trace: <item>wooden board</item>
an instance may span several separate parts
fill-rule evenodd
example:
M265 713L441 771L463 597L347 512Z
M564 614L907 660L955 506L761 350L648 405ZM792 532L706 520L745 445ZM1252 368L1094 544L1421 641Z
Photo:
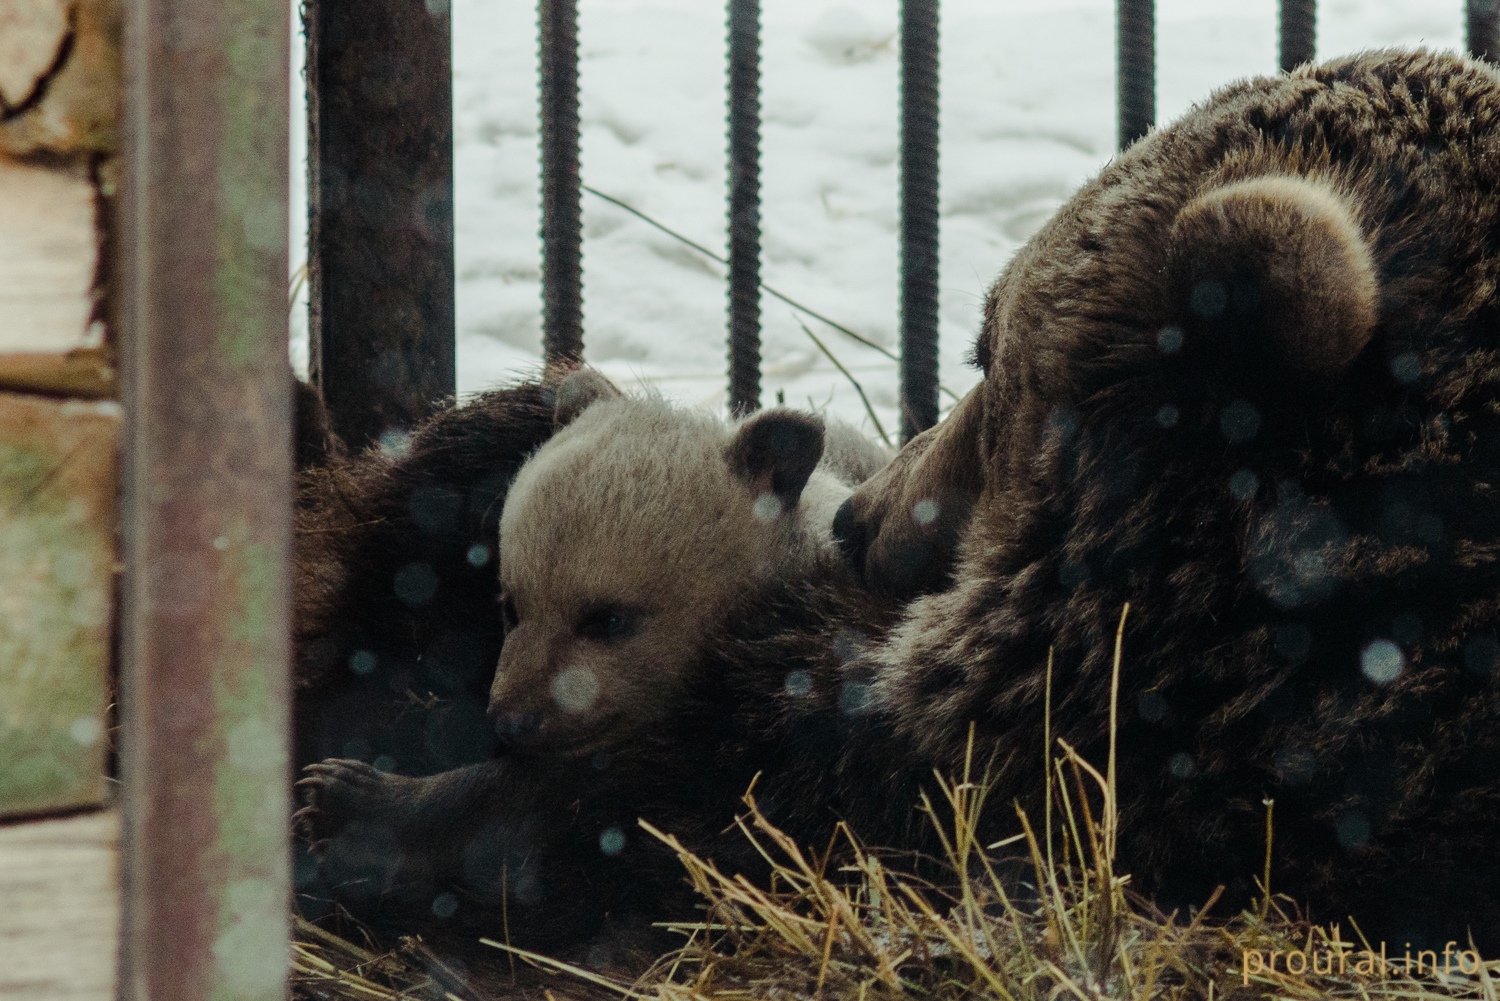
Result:
M111 810L67 818L0 826L0 988L0 996L10 1001L112 1001L115 995L120 903L117 872L118 812Z
M0 355L0 389L68 397L95 399L113 397L117 387L113 352L107 348L81 349L62 354L38 353Z
M36 100L44 81L62 61L69 27L68 12L63 0L0 0L0 103L10 114Z
M0 151L15 157L45 157L47 162L86 165L91 154L111 154L116 150L121 71L120 58L121 0L0 0L0 128Z
M0 355L16 353L62 352L99 346L103 339L103 325L91 326L96 249L93 186L85 179L62 172L14 163L0 157Z
M0 389L98 397L115 395L115 382L111 348L100 304L106 267L101 266L101 246L120 167L115 158L120 87L120 0L0 0Z
M0 693L0 816L103 803L107 795L104 772L108 736L106 714L114 567L116 451L120 417L118 404L65 401L0 394Z

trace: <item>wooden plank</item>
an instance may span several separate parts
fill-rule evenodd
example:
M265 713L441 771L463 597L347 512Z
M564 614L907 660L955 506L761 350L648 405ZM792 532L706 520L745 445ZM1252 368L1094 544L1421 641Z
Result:
M120 0L0 0L0 389L98 397L115 395L115 372L101 305L102 279L109 269L100 263L104 224L115 189L120 73L119 50Z
M110 655L112 583L114 563L116 446L119 432L119 405L55 400L0 394L0 693L0 816L102 803L108 794L104 782L107 674Z
M98 347L103 339L103 325L90 325L93 308L92 290L97 258L93 187L87 178L0 159L0 354L58 352Z
M112 397L118 387L113 352L107 348L72 350L64 354L39 353L0 355L0 389L93 399Z
M117 873L118 811L108 810L67 818L0 826L0 954L0 996L10 1001L113 1001L119 932L119 887Z
M122 19L121 0L0 0L0 113L0 151L15 157L44 157L86 167L95 154L113 154L117 145L120 84L119 35ZM111 165L95 161L95 167L102 176L112 173Z
M64 46L69 44L69 20L67 8L63 0L0 0L0 105L9 117L29 102L37 100L39 87L65 56Z

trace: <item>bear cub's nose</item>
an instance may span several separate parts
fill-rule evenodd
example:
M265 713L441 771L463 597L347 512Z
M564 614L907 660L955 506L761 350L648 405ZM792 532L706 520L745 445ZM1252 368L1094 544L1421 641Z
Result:
M513 750L526 750L533 749L540 743L542 735L542 713L538 710L497 707L491 706L489 714L494 722L495 731L504 746Z

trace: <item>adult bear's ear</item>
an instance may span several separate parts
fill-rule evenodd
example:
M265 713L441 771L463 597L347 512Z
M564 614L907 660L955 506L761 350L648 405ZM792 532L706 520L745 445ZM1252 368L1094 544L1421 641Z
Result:
M596 370L580 367L562 378L554 392L554 426L559 429L569 424L592 404L602 399L611 399L623 396L620 390Z
M1299 177L1277 176L1234 182L1195 197L1177 215L1170 234L1169 267L1173 304L1191 348L1212 352L1216 339L1236 357L1262 357L1268 344L1292 372L1315 375L1336 373L1349 365L1368 343L1378 319L1378 279L1370 247L1344 200L1329 186Z
M814 415L778 408L761 412L741 422L723 453L731 473L747 485L756 503L756 511L768 520L794 508L823 451L825 427L822 420ZM775 498L778 504L763 509L763 498Z

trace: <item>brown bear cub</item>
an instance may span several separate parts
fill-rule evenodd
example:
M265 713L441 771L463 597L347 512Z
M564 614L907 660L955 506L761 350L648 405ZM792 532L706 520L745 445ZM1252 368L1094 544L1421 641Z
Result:
M299 517L299 762L331 759L316 769L398 789L396 773L422 775L502 752L603 763L620 744L645 737L688 697L686 673L744 596L810 573L815 565L845 576L832 544L831 518L853 487L890 461L888 453L845 424L787 410L768 410L734 424L652 398L628 398L595 372L584 368L546 385L488 393L463 408L443 411L417 429L404 453L390 458L374 451L304 476L304 508ZM500 654L489 703L494 730L476 729L486 703L476 697L473 647ZM419 556L436 570L433 600L411 603L401 593L401 575ZM433 540L421 512L438 496L450 497L451 523ZM403 857L390 838L375 837L381 848L360 863L379 872ZM454 633L475 637L458 673ZM383 615L356 615L354 601L376 598ZM324 788L318 805L331 813L338 793ZM302 889L315 897L332 889L309 878ZM477 566L489 581L481 587L470 572ZM423 807L441 826L442 809ZM517 867L523 889L532 870ZM427 866L408 850L407 865ZM343 892L359 898L360 880ZM349 883L347 867L332 883Z
M669 718L604 759L501 759L421 780L320 765L309 819L329 875L365 873L391 915L466 934L508 915L511 934L547 948L585 952L605 935L690 911L675 859L636 831L642 817L733 871L760 871L725 826L752 777L774 819L800 843L823 846L841 819L870 844L934 852L927 825L911 807L934 771L958 772L971 722L993 783L979 835L987 844L1016 832L1013 803L1042 814L1049 651L1052 668L1050 732L1098 763L1108 756L1112 639L1124 604L1130 603L1118 700L1118 869L1165 908L1200 905L1223 883L1222 914L1249 902L1266 857L1265 800L1275 801L1271 887L1397 951L1474 940L1488 957L1500 951L1500 288L1500 81L1492 67L1444 54L1376 52L1231 86L1118 156L1025 245L991 290L975 355L984 379L948 420L915 442L848 502L836 530L876 596L814 569L811 583L772 584L708 642Z
M881 468L890 457L851 427L792 410L773 408L731 425L710 414L681 409L655 397L626 397L593 370L582 369L563 379L556 392L558 433L527 460L508 492L499 528L500 576L508 627L491 693L490 712L500 735L513 750L574 756L609 750L665 718L708 636L721 631L744 596L777 581L803 578L820 555L833 552L832 517L853 487Z

